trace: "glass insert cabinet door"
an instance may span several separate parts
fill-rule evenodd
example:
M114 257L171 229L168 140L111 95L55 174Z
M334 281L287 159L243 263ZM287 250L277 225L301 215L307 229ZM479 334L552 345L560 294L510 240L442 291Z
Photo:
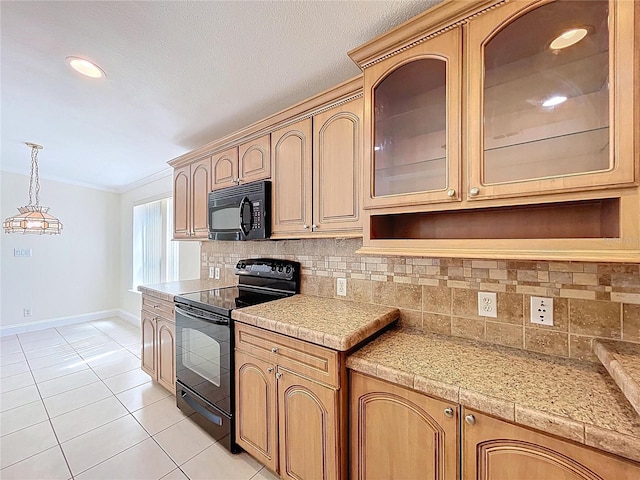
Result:
M459 123L460 61L461 30L456 28L368 68L365 73L365 90L369 107L365 111L369 138L365 138L365 143L370 149L365 167L370 180L369 193L364 202L368 207L416 204L425 202L458 200L460 161Z
M469 199L588 189L634 181L633 161L621 146L632 144L620 120L626 109L623 105L624 92L619 74L628 76L619 61L628 43L616 36L616 27L621 28L624 3L595 0L559 0L540 2L513 2L472 20L466 28L469 56L469 164L470 168ZM633 71L631 64L623 67Z

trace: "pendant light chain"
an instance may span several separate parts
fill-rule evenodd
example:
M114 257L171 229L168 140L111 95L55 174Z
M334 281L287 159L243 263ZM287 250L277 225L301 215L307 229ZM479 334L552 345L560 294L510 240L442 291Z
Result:
M38 150L35 146L32 149L32 166L34 163L35 167L35 174L36 184L35 191L36 205L34 206L38 207L39 205L39 198L40 184L39 179L38 158L37 160L38 154Z

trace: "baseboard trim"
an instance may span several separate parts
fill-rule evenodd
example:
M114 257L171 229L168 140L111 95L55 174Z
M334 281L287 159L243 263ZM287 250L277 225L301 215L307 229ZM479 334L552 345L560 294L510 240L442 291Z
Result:
M50 319L32 322L16 325L12 325L0 327L0 337L57 327L91 321L99 320L116 317L126 321L136 326L140 326L140 319L134 315L121 309L107 310Z
M118 309L118 317L137 327L140 327L140 316L138 315L131 314L131 313L121 309Z

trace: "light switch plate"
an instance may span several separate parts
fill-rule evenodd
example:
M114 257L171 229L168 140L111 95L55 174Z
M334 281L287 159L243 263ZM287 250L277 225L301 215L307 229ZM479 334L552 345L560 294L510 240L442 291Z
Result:
M32 255L32 249L30 248L14 248L14 257L31 257Z

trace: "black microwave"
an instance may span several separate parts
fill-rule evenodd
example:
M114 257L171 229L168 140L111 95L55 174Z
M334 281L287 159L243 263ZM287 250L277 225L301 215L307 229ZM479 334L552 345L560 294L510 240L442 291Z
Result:
M246 184L234 186L210 192L208 196L208 238L212 240L252 240L269 238L271 231L271 181L258 181Z

